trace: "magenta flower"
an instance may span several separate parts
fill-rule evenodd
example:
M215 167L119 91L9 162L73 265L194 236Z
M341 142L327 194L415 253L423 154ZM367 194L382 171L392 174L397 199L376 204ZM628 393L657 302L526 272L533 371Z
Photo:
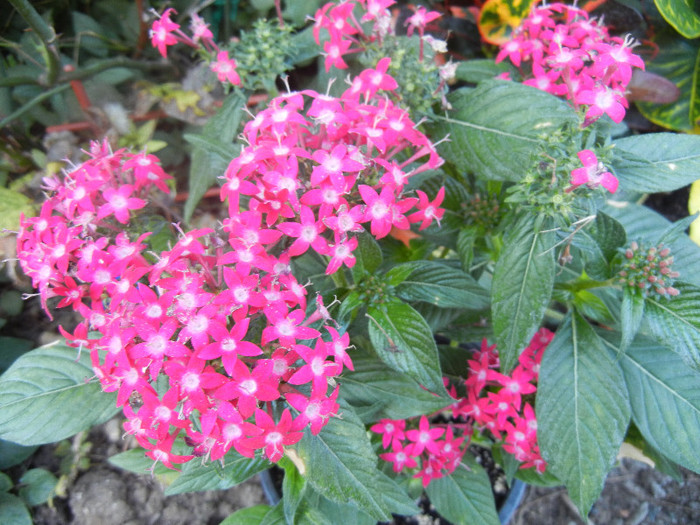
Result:
M590 187L594 187L600 185L613 194L618 188L618 180L612 173L605 171L605 167L598 160L594 152L590 150L582 150L577 154L584 167L572 170L571 175L571 184L575 187L586 184Z
M240 78L236 70L237 65L235 60L233 58L229 58L227 51L218 51L216 61L212 62L210 67L217 75L218 80L221 82L228 82L234 85L238 85L241 83Z
M171 8L164 11L159 20L153 22L150 32L150 36L153 47L157 47L161 55L165 58L167 55L167 46L177 44L177 39L172 33L180 27L179 25L170 20L170 14L176 12Z

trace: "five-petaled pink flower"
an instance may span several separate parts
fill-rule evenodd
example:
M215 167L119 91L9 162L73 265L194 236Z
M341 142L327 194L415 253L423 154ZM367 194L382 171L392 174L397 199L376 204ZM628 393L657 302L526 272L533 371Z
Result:
M577 154L582 163L583 167L572 170L571 175L571 184L575 187L586 184L590 187L594 187L600 185L613 194L618 188L618 180L610 171L605 171L605 167L598 160L594 152L590 150L582 150Z
M221 82L228 82L234 85L238 85L241 83L240 78L236 70L237 65L235 59L229 57L227 51L218 51L216 61L212 62L210 67L217 75L218 80Z

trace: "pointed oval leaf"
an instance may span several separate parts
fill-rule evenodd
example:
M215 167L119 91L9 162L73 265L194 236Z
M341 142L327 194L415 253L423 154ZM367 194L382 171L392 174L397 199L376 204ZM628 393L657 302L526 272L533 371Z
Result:
M240 483L271 466L269 461L263 457L248 458L232 450L227 453L223 461L224 467L218 462L209 462L205 464L198 461L191 461L185 464L181 474L165 489L165 495L167 496L189 492L197 492L213 490L224 490L232 487Z
M555 240L553 232L536 231L534 218L526 215L508 232L504 244L510 248L502 252L495 266L492 284L492 307L493 327L501 361L501 368L508 374L516 364L519 354L527 345L534 334L540 326L551 296L555 277L556 266L553 247Z
M371 306L368 310L370 339L380 358L390 367L410 376L431 392L441 394L445 393L437 349L430 327L422 316L409 305L397 299L392 299L380 304Z
M474 461L465 456L465 465L461 465L453 472L431 482L426 489L431 502L439 513L456 525L471 525L477 523L481 525L498 525L500 521L495 508L495 503L490 481L486 471Z
M621 364L630 397L633 420L647 442L673 461L696 472L700 473L700 408L700 374L686 366L678 355L650 340L637 338L622 355ZM606 344L615 351L618 351L617 345L606 340Z
M697 179L700 168L700 136L671 133L651 133L628 137L618 140L615 145L613 167L622 187L633 191L650 192L672 191L692 183Z
M437 411L451 404L452 400L446 397L438 397L422 388L418 381L407 375L391 369L383 361L372 356L364 356L358 358L352 357L355 371L343 374L342 381L341 396L354 406L359 407L375 406L365 423L372 422L382 418L395 419L403 419Z
M454 109L448 116L433 116L435 123L430 135L438 138L449 134L450 141L439 145L439 152L444 158L452 163L462 172L473 172L486 179L509 180L517 181L524 176L525 170L531 163L531 152L539 137L546 135L567 125L577 126L577 118L572 108L559 98L535 88L514 82L493 80L481 83L477 88L467 91L457 90L448 98Z
M645 318L652 333L660 342L678 354L686 364L700 371L700 288L691 284L676 282L675 287L681 291L679 296L668 298L658 298L654 296L647 297L645 308Z
M572 500L584 518L601 493L607 473L614 463L630 419L629 399L620 367L613 354L601 344L599 338L587 322L574 311L560 328L544 353L541 365L536 402L539 444L542 455L548 464L547 468L565 484Z
M115 393L104 393L94 375L88 352L82 352L80 359L76 361L77 349L68 347L65 343L55 343L40 347L24 354L0 377L0 437L22 445L35 445L54 442L71 436L94 425L104 422L117 412Z
M369 440L365 426L350 406L341 399L340 417L333 417L319 434L314 436L307 428L301 441L297 445L297 452L306 467L306 479L315 490L330 500L342 503L352 503L377 520L385 521L390 519L390 514L379 487L377 464L378 459Z
M407 301L423 301L442 308L461 308L475 310L483 309L489 305L489 294L471 276L460 269L452 267L436 261L420 261L401 265L413 268L412 273L397 288L397 295Z

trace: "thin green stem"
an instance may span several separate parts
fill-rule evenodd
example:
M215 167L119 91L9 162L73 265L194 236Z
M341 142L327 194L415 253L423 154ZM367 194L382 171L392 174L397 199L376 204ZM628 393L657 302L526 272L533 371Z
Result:
M0 128L1 128L18 118L28 111L33 107L54 95L68 89L71 86L68 84L62 84L42 93L19 108L17 110L0 121Z

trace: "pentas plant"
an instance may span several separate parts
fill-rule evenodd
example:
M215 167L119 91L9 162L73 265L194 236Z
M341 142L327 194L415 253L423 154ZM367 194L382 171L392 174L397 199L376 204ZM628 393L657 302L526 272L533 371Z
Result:
M167 9L153 24L154 55L193 49L230 92L199 134L184 135L193 147L188 198L182 222L164 195L175 187L155 156L92 143L84 162L44 181L45 201L36 217L22 218L17 257L50 316L56 307L76 313L78 327L60 330L68 343L42 347L24 354L0 378L0 438L30 446L64 439L123 410L125 435L136 448L111 458L112 463L138 472L168 473L168 494L230 487L276 464L285 471L281 504L238 511L229 522L336 523L339 514L369 525L420 512L415 502L425 493L441 516L455 523L499 523L488 475L474 458L472 445L488 448L509 484L564 485L583 517L587 516L620 452L633 447L666 472L677 473L680 466L699 472L700 290L700 249L684 234L691 218L674 224L642 204L647 194L674 191L694 181L700 168L698 136L667 133L637 134L626 127L625 94L633 68L643 68L629 38L613 37L602 21L564 3L536 7L499 51L484 45L481 55L495 57L436 63L464 42L442 41L432 32L450 26L449 11L419 6L400 17L392 1L358 0L325 4L300 28L283 18L304 19L276 1L277 21L256 20L232 42L216 44L202 19L183 31L174 12ZM215 184L220 199L206 206L220 221L216 227L188 226L200 198ZM448 86L453 73L465 84Z
M526 396L534 397L542 353L555 334L543 327L519 356L519 363L509 376L498 372L499 362L496 347L483 340L479 351L474 352L468 363L467 378L456 385L444 377L449 394L455 401L448 410L431 416L433 421L424 415L406 420L383 419L369 429L382 436L382 447L387 451L378 456L391 464L394 473L408 472L420 479L423 487L428 487L432 480L441 478L454 472L459 466L475 431L485 432L502 443L503 449L518 460L522 469L533 468L540 473L545 472L546 464L540 455L537 443L537 422L532 404L522 398ZM461 398L458 394L458 388L466 393Z

